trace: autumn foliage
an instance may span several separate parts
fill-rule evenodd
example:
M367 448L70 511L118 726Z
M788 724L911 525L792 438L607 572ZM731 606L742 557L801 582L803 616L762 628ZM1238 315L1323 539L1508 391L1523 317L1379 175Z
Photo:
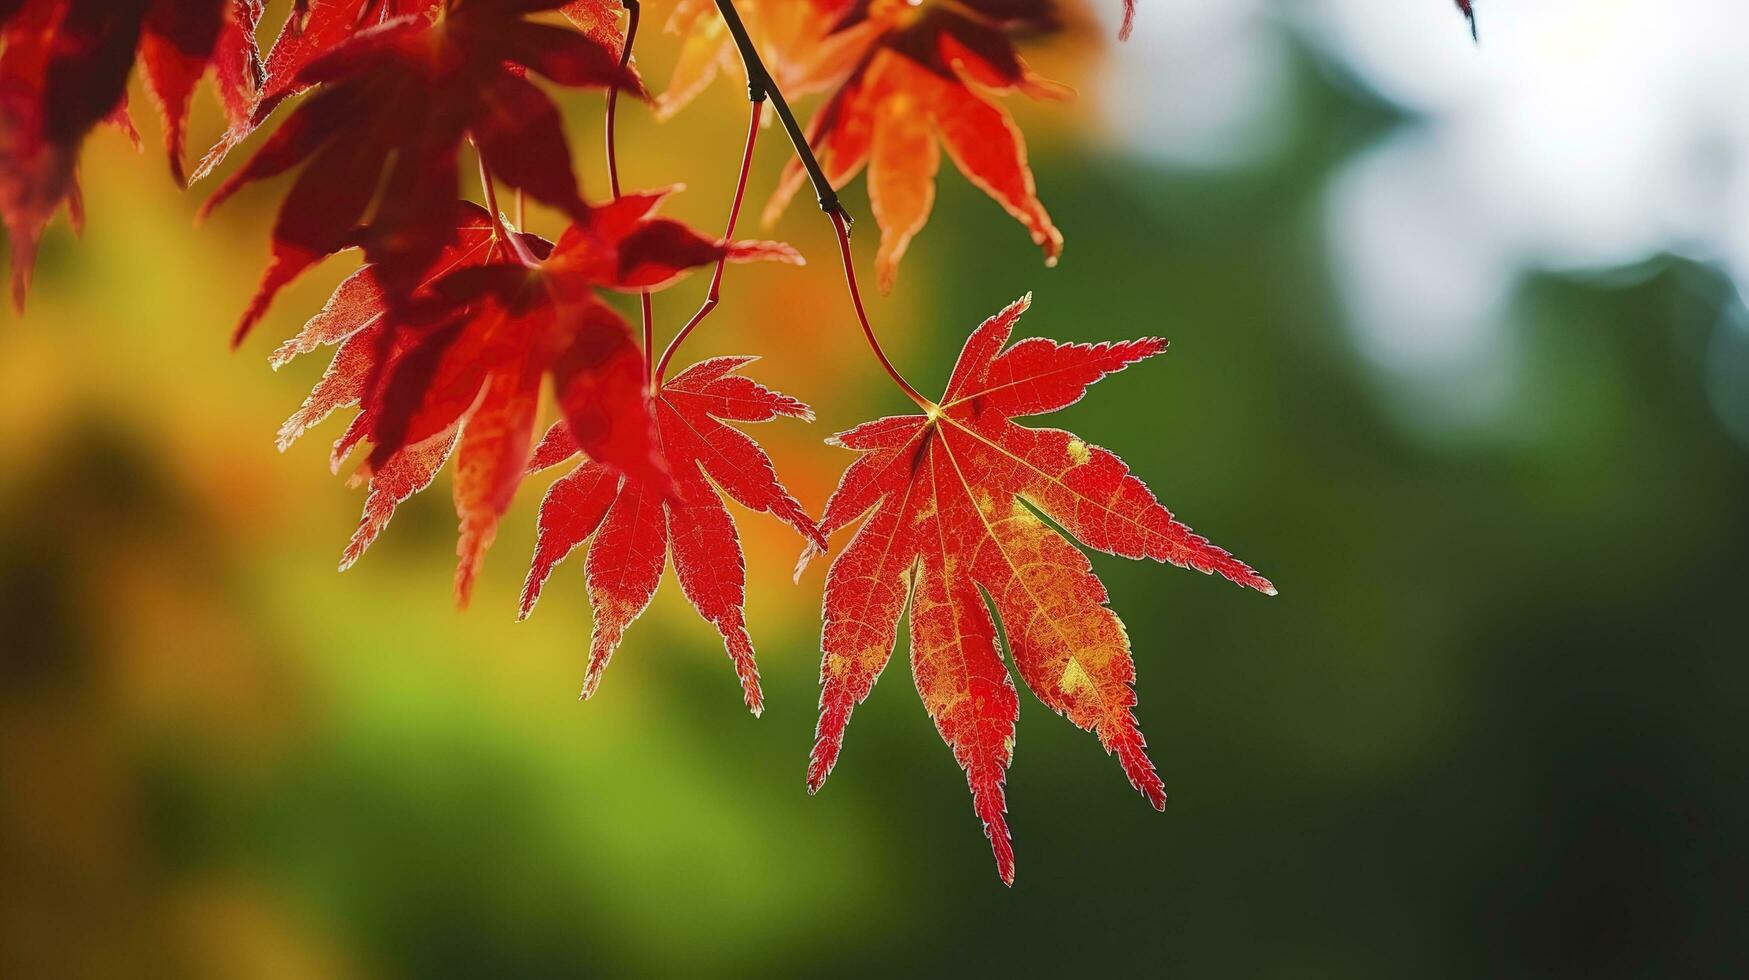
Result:
M173 179L183 182L183 148L189 104L198 82L209 73L233 128L246 126L262 81L254 34L263 0L0 0L0 217L4 218L11 246L14 303L22 310L41 230L64 204L76 228L84 218L77 176L78 155L86 135L105 122L121 127L137 142L126 98L127 83L135 61L163 119L164 140Z
M834 437L834 443L859 453L828 502L820 530L827 537L862 519L862 527L832 563L825 583L821 714L808 774L809 790L818 790L838 760L851 710L869 695L891 652L897 623L909 606L911 667L926 709L964 771L1004 882L1013 882L1014 861L1004 815L1003 782L1013 751L1018 702L983 595L990 596L1020 677L1043 704L1096 735L1107 752L1116 755L1132 785L1158 809L1167 798L1133 714L1135 673L1127 634L1084 554L1044 521L1046 517L1089 548L1130 558L1148 558L1210 573L1271 595L1276 589L1252 569L1178 522L1116 455L1062 430L1021 427L1014 419L1050 413L1077 402L1101 378L1165 350L1166 342L1154 338L1086 346L1032 337L1009 346L1012 329L1031 302L1027 296L986 321L968 339L941 400L919 414L878 419Z
M596 620L582 696L590 697L625 630L650 603L670 555L681 588L699 614L719 630L741 683L748 708L758 715L765 706L744 613L745 567L738 535L718 488L747 509L770 514L790 526L812 546L826 547L815 522L779 480L772 462L755 440L726 423L756 423L786 417L813 421L809 406L738 374L754 357L721 357L702 362L661 383L653 397L660 454L670 471L652 479L618 471L589 454L550 488L540 507L536 552L523 593L521 615L530 614L553 567L593 538L587 558L588 597ZM535 454L530 468L544 468L580 455L569 426L554 424Z
M870 694L908 613L911 672L931 719L961 765L1003 881L1015 877L1002 793L1020 705L996 629L1022 682L1041 703L1092 733L1154 807L1167 797L1136 720L1131 641L1082 549L1176 564L1273 595L1270 582L1178 521L1115 454L1066 431L1019 424L1076 403L1095 381L1165 351L1157 338L1086 344L1010 337L1030 298L1014 303L972 332L939 401L913 389L883 352L856 280L848 214L835 192L864 173L879 242L873 265L880 290L894 289L905 252L930 218L943 160L1003 209L1054 266L1065 239L1044 203L1010 106L1018 99L1067 101L1074 93L1034 72L1022 52L1069 30L1063 0L624 0L281 0L271 28L267 0L0 0L0 211L10 240L13 298L22 311L39 237L58 210L83 223L77 163L86 137L106 124L134 135L127 85L136 71L158 112L173 180L215 178L203 215L253 183L284 177L260 285L231 332L243 344L287 283L338 252L356 251L363 263L271 358L273 366L330 347L328 370L278 433L281 449L341 409L357 409L335 441L330 462L364 489L363 515L340 559L347 568L384 532L397 506L448 469L458 523L455 599L465 606L501 520L529 474L567 464L540 504L537 542L519 607L528 616L560 563L577 554L594 623L582 692L588 696L670 564L690 605L719 632L749 709L763 709L741 539L725 500L788 525L804 545L802 566L855 526L831 561L824 583L820 716L806 781L816 791L839 760L851 711ZM877 364L919 411L860 424L831 441L858 454L816 521L745 426L782 419L812 421L808 406L753 379L753 355L711 358L670 373L671 359L722 300L729 263L802 260L787 244L737 239L755 141L775 121L797 150L763 210L772 219L808 186L835 228L853 317ZM718 78L749 85L748 136L724 234L705 234L656 214L666 191L622 191L615 153L614 115L622 100L670 120ZM606 109L609 187L581 188L561 105L592 98ZM650 296L694 269L710 274L708 298L659 352ZM651 95L633 57L641 21L659 13L679 55L664 91ZM192 169L186 165L190 99L206 79L226 120ZM562 223L545 237L520 226L523 198L546 204ZM605 296L638 296L642 322L629 324ZM1099 0L1131 32L1135 0ZM798 118L787 99L811 99Z

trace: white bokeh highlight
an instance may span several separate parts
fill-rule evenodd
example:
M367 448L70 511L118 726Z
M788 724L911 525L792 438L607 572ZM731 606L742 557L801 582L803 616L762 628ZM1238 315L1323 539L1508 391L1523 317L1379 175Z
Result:
M1287 121L1282 96L1288 83L1287 41L1266 4L1255 0L1189 0L1144 0L1130 41L1110 44L1102 110L1109 130L1120 135L1134 151L1176 166L1203 169L1242 166L1264 157L1280 145ZM1114 32L1116 3L1107 14Z
M1173 164L1233 164L1267 148L1256 134L1288 103L1279 25L1289 25L1413 120L1348 163L1329 184L1326 211L1338 289L1351 317L1357 349L1387 377L1435 397L1472 398L1475 385L1422 383L1510 370L1509 305L1520 277L1528 271L1609 269L1668 252L1719 265L1749 286L1749 2L1729 0L1480 0L1482 44L1475 46L1447 0L1177 0L1145 4L1134 42L1115 51L1110 109L1119 119L1149 119L1129 137L1134 150ZM1505 400L1510 386L1484 385Z

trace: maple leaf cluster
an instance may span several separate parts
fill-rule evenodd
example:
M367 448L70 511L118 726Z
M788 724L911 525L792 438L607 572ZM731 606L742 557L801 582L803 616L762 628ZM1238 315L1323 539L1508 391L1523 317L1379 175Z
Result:
M1134 666L1127 634L1081 548L1181 565L1272 595L1270 582L1178 521L1116 455L1064 431L1017 424L1075 403L1096 380L1164 351L1161 339L1083 345L1010 337L1027 297L973 331L939 403L910 388L881 350L856 286L846 216L831 195L863 171L881 239L874 266L881 289L892 289L907 246L928 222L941 155L1017 220L1053 265L1064 239L1041 201L1006 96L1061 100L1072 93L1029 68L1018 44L1063 30L1055 0L673 0L667 28L682 36L674 75L661 96L650 96L632 58L639 5L608 0L297 0L264 58L255 44L265 0L0 0L0 211L12 241L15 300L22 306L37 238L60 206L80 221L77 158L86 135L106 121L134 132L124 96L135 64L161 111L172 176L181 184L190 94L210 75L227 125L191 174L213 175L247 142L257 145L204 202L203 215L255 182L290 176L269 239L267 268L232 337L242 343L288 283L337 252L356 251L364 261L271 360L274 367L326 347L333 355L319 382L278 432L282 450L340 409L357 409L329 454L336 473L354 454L366 503L340 565L357 562L405 502L449 464L458 529L455 599L465 607L502 519L528 475L570 462L544 496L520 610L529 616L555 568L580 549L593 627L583 692L587 698L671 564L684 597L720 634L749 710L765 707L745 605L748 576L729 500L788 525L806 544L796 575L840 533L861 524L830 565L824 584L820 716L806 784L817 791L840 757L848 719L892 656L898 621L909 613L912 673L928 714L963 769L1003 881L1015 877L1003 792L1020 703L995 635L1000 620L1019 677L1043 704L1092 733L1154 807L1166 796L1135 719ZM765 211L773 219L809 180L835 223L854 311L881 365L922 412L864 423L831 440L858 453L816 522L744 426L786 418L812 421L810 407L743 374L754 357L713 357L667 376L668 359L715 306L727 263L803 260L789 245L734 237L767 97L798 146ZM612 112L618 95L650 100L659 119L675 116L717 77L745 71L753 99L747 144L726 233L709 237L657 213L667 191L620 193ZM554 88L605 93L611 197L590 201L580 188ZM656 359L650 294L701 268L715 267L706 303ZM496 206L499 186L551 207L567 224L551 241L518 226ZM642 340L606 297L641 296ZM819 96L805 135L780 95ZM463 161L477 163L485 207L461 196ZM1135 2L1124 0L1122 35L1131 31Z
M531 462L542 380L549 377L562 419L548 435L537 461L563 445L567 456L584 451L595 464L648 488L657 502L672 497L679 483L657 437L656 419L648 400L643 356L623 319L598 296L597 289L634 291L663 288L689 268L718 261L801 261L789 246L767 242L721 242L703 238L677 222L650 216L663 193L628 195L589 212L588 227L572 226L556 245L506 228L479 207L461 202L450 212L455 238L424 270L414 300L397 309L377 264L367 264L340 285L324 309L272 355L275 366L323 346L338 345L329 366L309 398L280 429L282 449L339 408L360 407L330 458L336 470L361 441L373 447L355 478L369 486L364 515L342 559L343 569L356 561L387 525L397 504L430 484L447 459L456 458L455 495L461 533L456 581L457 602L466 605L481 558ZM517 257L518 248L538 260L530 266Z
M163 119L164 139L173 179L184 182L182 155L189 104L197 83L210 73L232 127L244 127L263 73L253 36L264 0L0 0L0 211L11 245L13 303L22 310L40 235L53 214L65 204L76 228L84 218L77 176L78 153L87 134L106 121L121 128L138 143L126 102L126 87L135 59Z
M641 84L600 37L527 18L528 13L561 6L560 0L461 0L409 4L415 11L382 19L303 61L289 84L294 87L320 86L205 205L208 211L249 183L302 167L278 214L269 269L236 332L241 341L283 285L322 258L355 243L361 245L387 289L406 296L452 236L448 206L457 196L459 150L464 139L474 144L481 162L501 181L587 225L591 214L579 191L557 105L527 77L532 72L560 85L578 88L622 87L642 93ZM315 8L326 17L348 17L346 5ZM363 0L362 9L395 6Z

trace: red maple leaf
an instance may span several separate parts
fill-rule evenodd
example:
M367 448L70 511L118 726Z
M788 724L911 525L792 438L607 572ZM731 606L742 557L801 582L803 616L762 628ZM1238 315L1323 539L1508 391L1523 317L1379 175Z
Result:
M804 404L735 373L754 357L717 357L695 365L663 384L654 400L660 445L673 478L674 490L670 495L631 475L621 475L593 461L585 462L553 484L541 504L537 544L522 597L522 617L530 614L553 567L593 536L586 563L588 593L594 619L590 658L582 693L589 698L626 630L651 602L670 555L682 590L697 612L719 631L742 684L746 704L756 716L764 710L758 672L744 614L745 570L738 532L717 488L751 510L769 513L791 526L817 549L826 547L815 524L779 480L770 459L756 441L725 423L758 423L784 416L813 420L812 411ZM574 455L574 444L562 423L554 426L536 452L530 470L548 467Z
M450 238L448 203L456 194L459 143L470 138L496 177L584 223L590 214L579 193L558 108L526 75L530 70L562 86L617 86L643 94L635 75L618 67L619 52L574 29L524 19L528 13L561 7L563 0L447 0L438 8L389 20L358 32L307 63L293 76L293 86L319 87L206 203L207 212L246 185L306 164L282 205L273 233L271 262L236 332L239 341L266 310L276 292L314 262L350 244L361 243L391 294L405 295ZM359 227L374 198L377 204L368 229Z
M836 75L825 65L805 70L810 77L843 81L809 123L809 139L830 182L840 188L867 165L871 205L882 236L876 260L877 284L890 291L902 256L932 210L940 151L944 147L962 174L1019 220L1053 265L1061 251L1062 236L1038 199L1021 132L993 96L1019 92L1038 98L1063 98L1069 90L1034 74L1014 50L1013 35L1057 30L1058 23L1048 0L960 0L954 3L914 5L902 0L854 0L835 29L858 43L835 43L829 56L841 66ZM773 221L805 181L804 171L793 160L765 213Z
M265 60L260 88L254 101L248 106L241 125L234 125L200 162L191 178L197 181L205 177L222 162L228 152L261 125L282 102L308 88L297 80L304 67L359 31L402 17L421 14L435 9L442 0L327 0L314 6L301 1L293 5Z
M1034 338L1005 346L1029 296L984 323L968 338L941 402L922 415L882 418L836 436L835 443L860 452L828 502L820 532L828 537L868 514L850 544L831 564L825 584L821 712L808 774L809 791L818 790L838 759L850 713L867 697L891 653L897 621L910 603L912 673L927 710L964 771L1004 882L1012 883L1015 865L1004 816L1003 781L1011 758L1018 703L980 588L992 600L1020 676L1045 705L1098 736L1106 751L1117 755L1132 785L1160 809L1166 796L1132 712L1134 668L1127 636L1087 558L1040 517L1039 512L1089 548L1125 557L1153 559L1203 571L1273 595L1274 587L1251 569L1177 521L1117 456L1061 430L1022 428L1012 420L1073 405L1098 379L1166 349L1157 338L1087 346Z
M340 408L363 406L333 447L329 463L336 473L357 444L371 436L383 409L380 386L383 375L397 366L422 336L398 323L374 265L365 265L342 283L325 306L300 332L277 349L270 360L276 369L295 357L327 345L339 345L325 373L297 411L281 427L277 443L283 452L308 429ZM341 557L341 571L353 565L386 528L399 504L428 486L456 448L462 427L460 418L429 437L390 450L383 461L362 467L351 482L369 481L362 517ZM458 203L455 239L440 254L419 284L425 288L454 272L512 262L515 252L486 212L470 204ZM533 236L523 235L523 246L538 257L550 254L551 244ZM629 409L636 415L639 406L634 402Z
M206 155L192 177L198 181L217 167L234 147L265 122L279 105L309 87L299 79L304 67L356 33L402 17L421 15L435 10L443 0L330 0L318 5L297 4L290 11L265 61L258 100L247 108L244 125L234 126ZM616 26L621 8L617 0L573 0L562 11L587 34L615 51L624 41Z
M642 354L623 319L597 296L597 288L634 291L663 289L690 268L728 259L801 261L788 246L764 242L723 243L701 237L677 222L648 216L664 193L634 194L589 212L587 225L571 227L555 247L526 235L511 243L487 213L469 204L452 205L452 240L424 270L411 302L391 303L377 265L366 266L341 285L325 309L273 355L276 365L320 345L341 344L326 374L279 434L282 448L335 409L357 403L362 409L335 447L335 467L362 440L373 444L357 478L371 483L363 517L341 561L349 567L385 528L397 504L427 486L452 453L457 460L453 491L461 525L455 588L459 605L467 602L481 560L523 476L535 432L541 383L550 376L567 433L593 460L666 492L672 485L656 443Z
M125 113L126 82L137 59L164 120L164 140L173 178L184 183L181 158L189 103L196 85L210 70L232 126L245 118L261 76L253 34L263 0L13 0L0 8L0 214L7 226L12 253L14 303L22 309L41 231L64 201L77 228L81 209L76 177L78 155L85 136L101 122L113 119L132 132Z

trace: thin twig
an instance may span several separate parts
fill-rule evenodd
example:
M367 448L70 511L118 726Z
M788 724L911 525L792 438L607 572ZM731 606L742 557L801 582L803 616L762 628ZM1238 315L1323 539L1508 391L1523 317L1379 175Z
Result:
M640 0L622 0L622 4L628 15L628 22L619 62L619 71L609 88L606 99L605 126L605 142L607 167L611 193L616 200L621 196L617 159L616 130L617 107L620 91L618 79L623 77L630 62L640 19Z
M848 289L860 326L873 352L889 376L904 393L928 414L933 415L937 406L919 392L902 376L883 350L866 313L855 273L850 244L850 234L849 223L842 211L834 211L829 214L837 236Z
M743 204L752 160L765 104L765 98L756 98L751 101L749 126L736 187L723 239L724 253L717 261L706 297L701 307L669 343L656 367L654 374L654 386L659 389L670 362L683 342L693 331L718 305L720 298L720 289L738 217Z
M475 148L482 188L496 236L507 244L521 263L531 268L539 264L539 260L535 257L521 238L520 233L513 234L504 226L499 209L494 182L484 156L476 144ZM520 232L520 222L518 222L518 232Z
M839 199L781 91L765 66L736 9L733 0L714 0L743 61L748 78L749 96L755 101L768 96L815 191L821 210L828 215L836 233L847 286L862 331L878 361L898 387L927 413L933 413L937 407L905 380L884 352L868 318L859 290L850 243L851 219Z
M619 90L618 77L623 76L630 62L640 21L640 0L622 0L622 5L628 14L627 28L619 63L619 74L609 88L606 102L605 125L605 142L607 166L611 193L616 201L622 196L618 170L616 125ZM654 352L653 304L650 292L645 290L639 293L642 327L642 348L644 355L646 378L652 376Z
M810 146L807 138L785 98L764 64L732 0L716 0L716 5L743 61L748 78L750 98L769 96L772 105L792 144L816 194L820 209L828 214L842 213L843 209L835 190L826 176Z

